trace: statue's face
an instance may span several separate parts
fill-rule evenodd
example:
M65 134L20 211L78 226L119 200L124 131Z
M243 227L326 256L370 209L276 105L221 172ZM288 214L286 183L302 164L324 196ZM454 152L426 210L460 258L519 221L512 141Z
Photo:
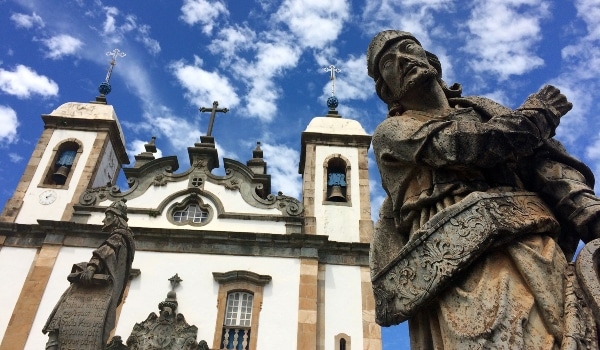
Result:
M429 65L425 51L420 45L410 38L405 38L389 46L382 55L379 61L379 69L382 77L386 84L389 88L394 100L398 100L405 95L407 91L421 83L425 80L430 78L435 77L435 70Z
M104 226L103 226L102 230L104 231L108 231L109 230L116 225L117 217L111 212L106 212L105 215L105 217L102 222Z

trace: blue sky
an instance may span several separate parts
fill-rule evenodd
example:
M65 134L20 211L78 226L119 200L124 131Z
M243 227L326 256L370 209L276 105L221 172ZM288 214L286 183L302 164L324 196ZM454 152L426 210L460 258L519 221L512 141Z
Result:
M143 151L143 144L153 136L162 155L178 155L182 170L188 167L187 149L207 130L209 113L200 113L197 108L210 106L214 100L231 111L217 117L213 132L221 156L244 161L251 158L256 141L261 141L273 182L272 189L299 198L302 181L297 173L301 133L313 117L327 114L325 102L330 93L329 76L322 68L333 64L341 70L336 79L336 95L340 101L339 112L345 117L358 120L370 134L385 116L386 108L374 93L374 85L366 73L365 52L371 38L382 29L400 29L413 32L426 49L439 55L447 83L461 82L464 95L485 95L513 108L546 83L558 85L575 107L563 118L557 134L568 150L600 173L599 103L600 99L600 1L596 0L462 0L283 0L246 0L228 1L206 0L100 1L92 0L0 0L0 182L0 204L10 198L44 126L39 116L68 101L84 102L93 100L110 64L106 52L118 48L128 55L118 59L111 81L113 91L108 97L122 123L130 157ZM384 329L384 349L407 349L406 326ZM375 163L371 157L371 186L374 215L383 198ZM118 182L126 188L124 178Z

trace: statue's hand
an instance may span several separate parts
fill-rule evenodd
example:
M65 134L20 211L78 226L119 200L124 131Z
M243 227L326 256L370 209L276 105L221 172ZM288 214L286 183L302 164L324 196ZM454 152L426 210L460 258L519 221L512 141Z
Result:
M92 284L92 278L96 271L96 267L90 265L88 266L87 266L86 270L81 273L80 278L81 282L85 285L89 285Z
M547 111L554 115L557 118L564 116L567 112L571 110L573 106L567 99L566 96L561 93L559 89L551 85L546 85L537 92L528 97L519 109L539 109Z
M572 109L573 105L567 100L566 96L561 93L559 89L551 85L546 85L539 90L537 94L539 95L541 99L551 106L555 108L560 114L560 116L563 116Z

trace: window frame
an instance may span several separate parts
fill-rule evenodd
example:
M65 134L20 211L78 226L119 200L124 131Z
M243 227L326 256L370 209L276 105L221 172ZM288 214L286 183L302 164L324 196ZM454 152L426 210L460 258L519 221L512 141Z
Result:
M73 138L68 138L57 143L53 148L49 163L47 164L46 169L38 186L40 188L68 189L72 177L78 164L78 162L83 152L83 144L80 140ZM77 151L64 184L57 184L52 180L52 176L56 171L55 164L60 159L62 151L72 150ZM78 146L76 150L74 146Z
M333 154L327 157L326 157L323 163L323 199L322 203L325 205L331 205L352 206L351 199L352 199L351 192L351 163L347 158L340 154ZM344 197L345 197L345 201L331 201L327 200L329 193L329 175L330 171L329 168L333 166L343 168L344 181L346 182ZM341 164L334 164L339 163Z
M175 225L180 226L184 226L188 225L197 227L206 225L211 222L214 215L214 211L210 205L204 203L199 195L195 193L193 193L180 202L177 202L172 205L167 212L167 218L169 222ZM175 221L175 215L177 212L181 212L188 209L191 205L196 205L200 211L208 213L207 214L205 221L195 222L189 218L189 213L186 220L180 221Z
M257 339L259 327L259 318L263 300L263 287L271 281L271 276L265 275L260 275L250 271L236 270L224 273L213 272L213 276L215 280L219 285L217 304L217 314L213 344L213 349L221 349L221 341L223 334L223 328L232 326L225 326L225 322L227 306L227 298L230 293L239 292L245 292L253 295L253 300L250 327L238 326L233 326L242 329L250 329L250 337L247 350L257 350Z

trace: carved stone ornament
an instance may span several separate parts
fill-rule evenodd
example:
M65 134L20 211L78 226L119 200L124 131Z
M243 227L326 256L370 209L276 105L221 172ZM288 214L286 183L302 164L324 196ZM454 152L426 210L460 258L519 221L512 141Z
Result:
M383 237L375 237L372 244L372 280L376 304L376 319L380 325L392 325L404 321L413 315L448 285L454 275L466 268L491 245L514 239L519 232L533 233L545 230L558 224L544 203L532 192L494 194L475 192L468 196L459 203L440 212L428 221L399 252L395 258L383 253L390 247Z
M178 304L175 291L171 290L167 295L167 298L159 303L158 307L160 311L158 315L152 311L146 320L140 323L136 323L127 341L127 349L132 350L208 350L207 342L203 341L198 342L196 341L198 329L196 326L187 324L184 315L177 312ZM177 274L169 279L173 289L183 280Z
M149 315L147 319L141 323L136 323L132 332L127 341L128 349L133 350L156 350L160 349L169 350L194 350L199 349L196 340L198 330L196 326L190 326L181 313L174 317L159 317L154 312Z

